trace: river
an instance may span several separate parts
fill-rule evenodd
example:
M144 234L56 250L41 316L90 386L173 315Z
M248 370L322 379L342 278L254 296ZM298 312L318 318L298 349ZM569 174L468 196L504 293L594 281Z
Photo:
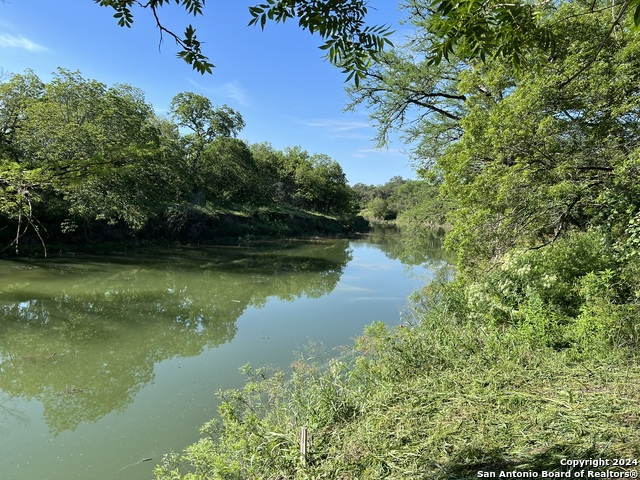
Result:
M181 247L124 254L97 255L81 254L42 259L0 259L0 477L4 480L152 480L152 470L166 452L178 451L199 438L198 427L216 415L217 390L238 387L244 382L238 368L247 363L286 368L310 341L325 346L327 356L338 355L337 346L348 344L368 324L377 320L397 325L409 294L427 281L432 271L423 264L429 255L404 255L395 235L379 235L356 240L328 240L276 242L260 246L228 247Z

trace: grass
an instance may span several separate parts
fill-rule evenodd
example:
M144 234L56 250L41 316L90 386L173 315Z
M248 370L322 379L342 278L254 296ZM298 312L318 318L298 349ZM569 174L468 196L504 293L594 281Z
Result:
M247 383L244 389L222 392L221 419L207 424L202 431L209 436L179 454L170 454L156 470L158 480L194 479L424 479L477 478L484 472L521 472L567 472L570 467L562 465L560 460L640 458L640 369L633 349L611 348L605 338L590 338L588 349L579 344L559 349L538 341L521 325L479 323L459 314L444 298L423 309L418 301L403 327L390 330L382 324L372 324L341 359L327 360L315 350L299 357L290 375L246 368ZM303 462L300 458L298 434L303 425L309 431L308 452ZM637 468L633 466L579 467L586 471L623 470Z
M505 329L498 331L480 329L475 325L445 325L435 321L392 334L383 342L392 342L391 351L361 361L357 371L376 372L365 396L356 400L358 415L338 429L341 435L332 434L332 440L322 448L323 456L310 478L476 478L478 471L520 470L525 471L559 470L559 458L637 458L640 441L638 430L640 416L640 369L614 354L600 359L577 359L569 352L533 350ZM372 341L365 336L361 342Z

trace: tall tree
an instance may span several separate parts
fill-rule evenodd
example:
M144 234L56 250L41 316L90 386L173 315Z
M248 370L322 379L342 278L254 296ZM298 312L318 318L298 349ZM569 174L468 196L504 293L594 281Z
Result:
M251 151L246 143L238 139L226 136L217 137L204 148L202 159L203 163L201 171L203 192L207 200L211 201L217 205L245 205L257 203L262 199L259 183L259 172Z
M524 71L511 82L492 82L491 88L501 89L496 102L476 101L461 124L465 132L460 141L450 146L438 164L444 176L446 189L460 207L456 214L457 223L465 222L448 241L469 258L479 254L483 257L496 255L515 245L539 246L554 240L569 229L585 229L591 226L601 226L611 231L612 223L621 222L624 226L639 208L630 192L637 189L637 175L631 174L637 166L638 139L640 133L639 68L640 39L632 33L628 22L599 54L590 69L583 69L584 59L599 47L600 38L608 31L606 20L611 12L583 15L589 9L567 4L557 12L559 18L573 18L555 26L564 32L566 40L557 44L555 62L547 67ZM496 77L496 70L487 65L486 69L467 73L461 87L490 83L483 79Z
M159 133L153 122L153 110L139 90L125 85L107 86L97 81L84 79L79 73L60 69L49 84L44 84L31 73L15 76L0 87L0 101L12 107L4 111L2 122L7 122L2 141L0 164L0 185L2 189L2 213L17 223L15 245L29 226L42 238L41 226L35 211L46 212L46 217L73 229L78 221L105 220L114 223L122 221L132 228L141 228L157 204L148 197L154 190L152 183L162 184L158 177L163 170L159 167L164 157L159 150Z
M457 205L451 218L456 228L447 242L459 253L463 264L498 256L515 245L537 247L552 241L569 230L600 226L609 231L625 232L628 240L634 235L638 206L634 193L638 188L636 169L640 120L638 107L640 66L638 62L640 39L633 32L631 19L625 19L602 47L602 38L610 34L611 9L598 11L592 3L566 2L550 17L552 33L563 40L556 42L554 62L547 62L533 51L529 53L529 63L514 71L510 60L500 58L474 62L451 56L448 63L436 64L429 61L431 39L438 39L423 27L420 11L413 11L417 32L410 44L399 52L389 52L352 93L355 102L363 102L373 107L383 141L389 129L398 128L413 145L414 157L423 164L425 174L443 184L442 191Z
M207 167L203 163L203 154L208 145L218 138L235 138L244 127L245 123L240 113L225 105L221 107L216 107L204 96L190 92L184 92L176 95L172 100L170 106L170 113L178 126L188 129L190 133L183 135L182 140L185 146L189 172L193 182L193 198L201 197L206 187L203 175ZM213 161L213 157L209 154L208 161ZM217 161L225 161L223 156Z

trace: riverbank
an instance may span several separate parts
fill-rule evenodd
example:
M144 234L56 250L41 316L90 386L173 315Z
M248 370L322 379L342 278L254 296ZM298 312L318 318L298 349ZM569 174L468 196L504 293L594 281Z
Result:
M125 225L100 222L62 234L43 236L44 243L32 233L24 235L20 240L19 255L41 256L51 253L61 253L73 251L97 252L102 251L128 251L160 245L201 244L235 245L264 240L301 237L349 235L369 231L371 226L364 218L354 215L329 215L287 207L268 207L233 209L224 209L188 204L180 211L176 211L170 218L151 223L142 230L134 232ZM0 255L16 255L16 246L9 246ZM7 246L12 240L8 237L3 239Z
M543 251L524 251L476 281L435 282L413 297L413 309L402 327L390 329L375 323L355 342L352 353L337 360L317 361L324 356L312 351L294 364L291 375L248 369L245 388L221 393L220 419L203 426L204 439L179 454L170 454L156 470L158 480L225 478L302 479L311 478L366 479L370 478L433 479L495 477L630 477L637 471L640 452L640 374L637 352L637 304L617 304L604 276L606 258L597 248L597 234L578 234ZM306 429L305 455L301 455L300 431ZM583 460L581 467L570 467L571 461ZM524 296L509 304L515 291Z
M179 464L186 462L196 478L299 478L384 478L413 479L478 478L484 471L487 476L515 472L519 475L569 472L562 459L638 459L640 440L640 369L626 351L607 348L581 353L576 349L560 350L539 346L519 328L487 328L446 313L444 306L440 313L418 313L412 325L392 330L373 324L356 343L356 356L350 361L333 361L326 365L307 359L295 364L291 384L281 374L265 378L262 371L248 371L249 381L243 390L222 393L225 403L220 409L222 424L207 424L202 431L212 435L187 449L182 456L169 456L165 465L157 468L158 480L181 478ZM636 469L636 464L574 468L598 475L607 471L627 473ZM307 427L308 444L304 462L299 457L299 428Z

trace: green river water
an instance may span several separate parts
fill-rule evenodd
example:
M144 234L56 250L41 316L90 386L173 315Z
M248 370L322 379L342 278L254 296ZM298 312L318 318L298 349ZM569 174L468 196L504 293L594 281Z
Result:
M283 241L259 247L184 247L124 255L69 255L38 260L0 260L0 480L152 480L152 470L164 453L181 449L199 438L198 427L216 415L216 390L242 386L240 367L246 363L287 368L298 351L311 341L323 344L331 355L338 355L337 346L346 344L375 319L397 325L409 294L421 286L431 274L426 266L411 266L426 259L421 255L402 255L396 236L376 236L358 240Z

